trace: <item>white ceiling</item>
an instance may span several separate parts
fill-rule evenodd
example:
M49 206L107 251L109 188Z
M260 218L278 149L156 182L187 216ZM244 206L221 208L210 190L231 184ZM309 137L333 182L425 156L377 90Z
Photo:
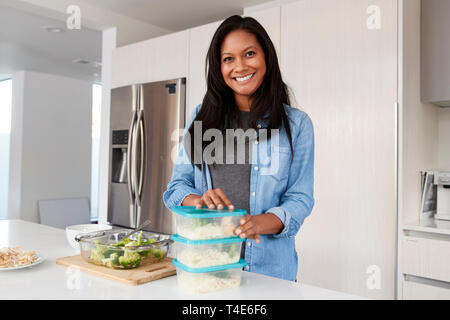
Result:
M221 20L233 14L242 14L244 8L262 4L273 0L82 0L93 6L110 10L114 12L170 30L177 31Z
M100 31L83 28L79 30L68 30L61 21L28 13L0 5L0 79L6 78L16 71L27 70L49 73L95 81L99 81L100 77L93 76L92 73L101 74L100 68L90 64L85 65L71 63L75 59L85 59L91 61L101 61L101 51L102 35ZM64 28L64 33L56 34L47 32L41 27L50 25Z
M101 69L91 64L84 65L71 63L75 59L82 59L101 62L101 55L102 35L100 29L96 30L84 26L79 30L70 30L65 27L65 21L56 18L57 15L65 17L65 5L72 1L60 0L48 0L44 1L30 0L0 0L0 80L10 77L12 73L22 70L29 70L66 76L94 81L100 81ZM131 36L141 36L137 33L147 27L155 31L151 34L156 36L182 30L220 20L234 14L242 14L244 8L263 4L274 0L77 0L72 0L81 7L81 13L91 11L95 20L104 25L120 25ZM64 32L55 34L46 31L41 27L50 25L63 27Z

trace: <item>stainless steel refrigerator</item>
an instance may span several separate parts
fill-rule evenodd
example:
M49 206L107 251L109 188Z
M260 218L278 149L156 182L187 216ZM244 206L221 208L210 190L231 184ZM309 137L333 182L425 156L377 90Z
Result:
M168 234L174 233L172 214L166 208L163 202L163 194L171 177L173 166L170 154L176 143L171 140L174 130L185 128L185 78L172 80L128 86L117 88L111 90L111 116L110 125L111 131L109 175L109 193L108 222L117 225L134 229L147 219L151 219L151 224L143 229L145 230Z

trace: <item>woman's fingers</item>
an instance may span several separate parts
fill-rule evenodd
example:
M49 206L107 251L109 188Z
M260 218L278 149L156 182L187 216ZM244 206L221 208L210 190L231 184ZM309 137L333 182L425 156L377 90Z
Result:
M204 194L203 194L202 198L204 202L205 205L209 208L214 208L214 203L212 199L211 198L210 194L207 192Z
M220 197L224 205L228 207L226 208L233 210L234 208L234 207L229 199L225 194L220 188L218 188L214 190L216 194ZM222 203L220 208L218 205L218 209L223 209Z
M212 200L214 206L212 208L217 207L219 208L217 209L223 209L224 203L223 203L221 198L216 192L216 190L212 189L211 189L207 191L207 193L210 197ZM211 208L210 206L209 207Z
M196 208L196 209L200 209L203 205L205 205L204 201L202 197L201 197L197 199L194 204Z
M206 205L208 208L213 209L216 207L219 209L223 209L226 205L229 209L234 209L234 207L229 199L222 190L218 188L219 189L210 189L204 193L202 197L201 198L203 201L202 205ZM199 208L198 205L197 208Z
M258 228L257 224L254 222L250 215L247 215L242 218L241 217L240 225L235 231L236 235L238 235L242 238L249 238L253 239L257 237L258 239L257 243L258 242L259 244L259 239Z

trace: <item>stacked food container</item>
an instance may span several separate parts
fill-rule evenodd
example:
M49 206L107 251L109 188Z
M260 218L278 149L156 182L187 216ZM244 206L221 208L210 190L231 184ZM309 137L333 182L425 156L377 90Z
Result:
M246 214L245 210L236 209L232 210L220 210L204 208L198 209L188 206L178 206L171 209L176 215L176 227L177 233L171 237L174 243L176 258L172 263L176 266L178 284L183 290L196 293L206 293L240 286L242 269L246 264L245 260L240 259L242 244L245 240L234 235L234 230L239 224L240 219Z

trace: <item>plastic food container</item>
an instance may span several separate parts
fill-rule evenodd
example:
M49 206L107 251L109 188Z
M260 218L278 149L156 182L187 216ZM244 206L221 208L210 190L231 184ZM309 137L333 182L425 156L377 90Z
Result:
M74 238L80 243L80 254L85 260L91 263L115 269L128 269L135 268L142 264L148 264L157 262L163 259L167 254L170 244L174 242L169 239L171 235L164 235L142 231L142 245L134 245L134 243L129 243L124 246L118 246L117 244L124 239L130 230L117 229L113 230L94 232L78 235ZM138 241L139 233L132 234L129 240Z
M175 258L171 263L176 266L177 280L179 287L184 291L191 293L208 293L228 289L239 287L241 283L242 269L246 264L245 260L241 259L238 263L224 265L211 267L197 268L190 268L180 262Z
M239 224L241 217L248 213L244 210L238 209L231 210L225 209L222 210L205 208L197 209L193 206L176 206L171 209L172 212L176 214L176 226L177 234L185 238L192 240L200 240L224 238L235 236L234 231Z
M246 240L238 237L232 237L221 239L195 240L190 240L175 234L170 238L175 241L173 245L174 246L177 260L188 267L193 268L207 267L227 264L231 264L239 262L241 253L242 243Z

